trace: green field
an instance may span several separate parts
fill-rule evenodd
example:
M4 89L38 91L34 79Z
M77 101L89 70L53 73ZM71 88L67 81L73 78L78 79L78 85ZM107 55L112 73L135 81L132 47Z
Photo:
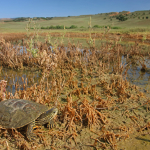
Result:
M91 26L93 27L94 25L103 26L119 27L121 29L111 29L110 33L111 32L149 32L150 30L150 12L149 10L147 11L138 11L132 12L128 14L125 14L127 11L120 12L118 15L120 14L124 14L125 17L128 18L126 21L118 21L120 20L116 19L116 16L110 16L116 12L97 14L93 15L70 16L66 17L54 17L50 19L52 20L39 19L41 20L35 20L34 17L32 22L33 22L36 22L36 26L39 27L41 32L46 32L50 30L41 29L41 27L53 26L62 25L68 27L72 26L70 25L75 25L78 27L75 29L67 29L65 30L75 32L80 31L85 32L89 30L88 28L89 26L90 20L90 16L91 16ZM11 21L9 23L8 19L7 21L1 20L0 23L0 31L1 33L16 32L26 32L25 28L28 22L28 21L17 22ZM100 28L93 28L94 31L100 32L104 29ZM54 31L58 31L56 32L62 31L62 29L58 29L56 30L51 30ZM31 28L32 27L34 26L33 23L32 24Z

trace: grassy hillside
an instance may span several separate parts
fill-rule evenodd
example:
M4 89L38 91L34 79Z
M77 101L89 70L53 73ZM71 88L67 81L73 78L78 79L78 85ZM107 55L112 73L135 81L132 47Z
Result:
M39 19L34 18L34 20L39 27L39 28L43 27L52 26L63 25L67 27L71 26L72 25L76 25L77 27L77 29L67 29L70 31L84 31L88 30L89 25L90 17L91 16L91 23L92 27L95 25L102 26L106 26L108 25L114 27L119 27L122 29L113 30L111 31L130 31L134 30L141 31L149 31L150 27L150 12L149 10L147 11L136 11L131 13L127 11L123 11L118 13L116 12L105 13L92 15L70 16L66 17L54 17L49 19L51 20L46 20L42 18L37 18ZM28 21L22 21L14 22L13 20L7 21L9 20L4 21L4 20L0 22L0 32L24 32L26 31L25 28ZM119 21L117 18L116 20L116 16L121 15L119 14L123 14L127 19L126 21ZM100 31L102 30L98 28L96 28L93 30ZM146 29L144 30L136 30L138 29ZM44 31L47 31L43 29L42 31L46 32ZM61 29L57 30L58 31Z

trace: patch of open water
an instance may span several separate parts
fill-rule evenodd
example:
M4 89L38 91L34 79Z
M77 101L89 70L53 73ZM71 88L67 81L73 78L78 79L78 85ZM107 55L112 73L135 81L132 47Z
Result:
M7 92L12 92L10 93L14 94L16 90L23 90L23 85L26 84L26 88L31 86L35 83L39 83L40 77L40 72L38 71L33 71L21 70L17 70L5 68L3 68L0 74L0 80L6 80L7 82L7 86L6 88ZM19 87L16 88L16 84L19 84Z
M7 82L7 88L6 88L8 92L15 93L15 90L23 90L23 83L24 85L26 82L26 87L29 87L35 83L39 83L41 77L40 76L40 72L38 71L17 70L16 70L4 68L3 68L0 74L0 80L6 80ZM134 84L140 87L143 92L149 91L150 87L149 80L150 82L150 71L146 72L141 72L141 67L143 67L139 64L140 65L134 65L130 64L130 67L127 73L126 79L133 84ZM23 46L19 47L13 46L17 49L19 48L20 54L25 53L27 53L27 49ZM145 65L148 67L146 68L150 68L150 60L146 58L145 61ZM127 65L127 61L125 57L122 56L121 59L122 64L123 64ZM88 50L88 54L84 57L82 58L85 59L88 63L88 61L87 57L92 54L90 50ZM15 86L18 82L20 86L21 87L16 88ZM69 52L69 50L66 46L65 49L65 50ZM79 49L81 52L83 55L83 49ZM50 47L53 53L53 47L50 46ZM73 51L76 50L75 48Z
M15 87L16 84L19 83L20 87L17 88L18 91L18 89L23 90L23 84L26 84L27 82L27 86L25 87L29 87L35 83L39 83L41 76L39 71L35 71L19 70L15 70L11 69L3 68L0 74L0 80L6 80L7 82L7 91L8 91L14 94L16 89ZM147 91L149 91L150 87L150 83L149 85L150 79L150 72L141 72L141 67L139 66L130 66L130 69L128 70L126 79L131 82L131 83L136 85L142 88L141 90L144 92Z

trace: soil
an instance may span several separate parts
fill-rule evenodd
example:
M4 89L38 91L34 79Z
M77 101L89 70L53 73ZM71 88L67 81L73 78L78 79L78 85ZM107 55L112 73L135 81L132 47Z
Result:
M67 131L64 130L65 124L61 122L59 118L60 118L63 112L59 112L59 113L55 121L55 127L52 129L48 129L44 127L38 128L33 131L38 137L36 141L32 142L28 142L25 135L25 130L20 133L25 136L21 137L18 134L18 139L14 133L15 138L12 138L13 132L12 135L3 132L6 131L1 129L1 135L7 134L5 136L1 136L0 143L0 149L4 150L5 149L12 150L20 148L18 149L35 149L39 150L46 149L48 150L53 149L60 149L64 150L68 149L85 150L85 149L89 150L93 150L97 149L101 150L104 149L127 150L150 150L150 131L149 104L144 105L147 100L149 93L144 94L138 91L138 87L130 85L127 90L130 94L129 98L122 102L110 107L109 109L100 110L100 112L106 116L108 121L106 124L101 124L97 126L88 127L85 120L82 126L79 124L74 125L77 132ZM105 75L105 79L108 83L110 79L109 78L110 75ZM110 98L113 102L116 98L116 97ZM98 87L97 91L101 91L101 87ZM17 140L17 145L15 144Z
M137 86L133 85L116 73L114 74L107 74L101 71L97 73L96 71L92 73L92 68L88 70L80 67L79 71L76 67L75 69L68 63L68 69L64 70L58 70L58 73L64 71L68 79L64 89L60 94L58 104L59 113L54 121L56 126L52 129L44 128L44 126L35 129L34 132L37 136L36 140L30 143L26 138L25 131L10 130L10 132L0 126L0 149L14 150L15 149L28 149L26 150L35 149L39 150L46 149L62 149L93 150L97 149L101 150L104 149L111 150L109 149L118 150L150 150L150 116L149 118L150 111L150 102L149 98L150 94L148 88L145 93L141 92ZM23 98L23 96L33 100L40 97L44 101L48 97L51 101L51 106L54 102L54 97L60 89L56 89L56 81L51 83L53 87L53 93L45 91L45 86L37 86L26 88L28 90L16 92L16 96ZM108 34L105 38L113 39L122 37L123 40L135 39L137 41L142 42L142 35L137 36L133 35ZM87 38L90 34L67 33L66 36L75 37L83 37ZM92 34L93 37L97 38L101 38L103 34ZM51 33L55 36L59 36L59 33ZM148 35L146 41L150 42L150 38ZM78 73L82 70L82 74ZM56 77L58 83L59 79ZM100 67L94 68L99 69Z

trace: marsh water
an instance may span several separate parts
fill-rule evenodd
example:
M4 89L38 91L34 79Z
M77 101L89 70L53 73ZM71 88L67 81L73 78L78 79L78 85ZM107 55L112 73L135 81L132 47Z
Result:
M140 65L142 64L138 64L134 65L130 64L130 67L128 71L127 70L127 74L126 78L129 82L138 86L142 89L139 89L144 92L144 93L149 91L150 87L149 80L150 82L150 59L149 59L145 57L145 64L147 68L147 70L143 72L144 71L141 71L142 66ZM126 64L126 58L122 57L122 63L125 62Z
M18 90L22 90L32 86L35 83L39 84L42 77L42 72L39 70L33 69L33 68L26 70L18 70L5 68L3 67L0 73L0 80L6 80L7 82L7 88L6 86L7 92L12 92L10 93L15 94L15 91ZM150 77L150 64L150 59L149 61L148 57L144 57L144 62L147 68L148 69L144 72L141 71L142 66L141 65L138 61L131 58L131 60L133 59L133 63L129 63L127 58L123 56L120 57L121 61L122 66L123 65L127 65L129 64L129 68L125 77L124 75L124 78L128 80L131 84L134 84L138 86L142 92L147 93L148 93L150 87L149 83ZM123 141L120 144L123 150L125 146L128 149L126 150L130 150L130 149L132 145L133 149L144 149L143 143L148 146L145 148L149 147L149 137L150 139L149 135L147 135L144 137L138 134L137 135L133 135L133 138L131 135L131 138L127 139L127 143ZM86 59L87 62L89 60L85 58L84 58L82 59ZM110 70L112 70L111 66L110 65ZM90 55L90 53L87 54ZM134 61L136 61L138 62L134 62Z
M37 70L20 70L4 68L1 71L0 76L0 80L6 80L7 82L7 92L12 92L10 93L14 94L16 90L23 90L23 85L26 84L26 88L31 86L35 83L39 84L41 77L41 71ZM132 65L131 63L129 70L128 68L127 74L125 78L131 83L136 85L139 86L141 91L145 93L149 91L150 87L149 80L150 82L150 69L148 71L144 72L141 71L142 66L140 64L138 65ZM122 56L121 58L122 60L122 64L126 64L126 58ZM149 66L150 60L149 61L147 58L146 63L147 68L150 68L150 65ZM16 87L17 83L19 86L18 85L16 89Z

